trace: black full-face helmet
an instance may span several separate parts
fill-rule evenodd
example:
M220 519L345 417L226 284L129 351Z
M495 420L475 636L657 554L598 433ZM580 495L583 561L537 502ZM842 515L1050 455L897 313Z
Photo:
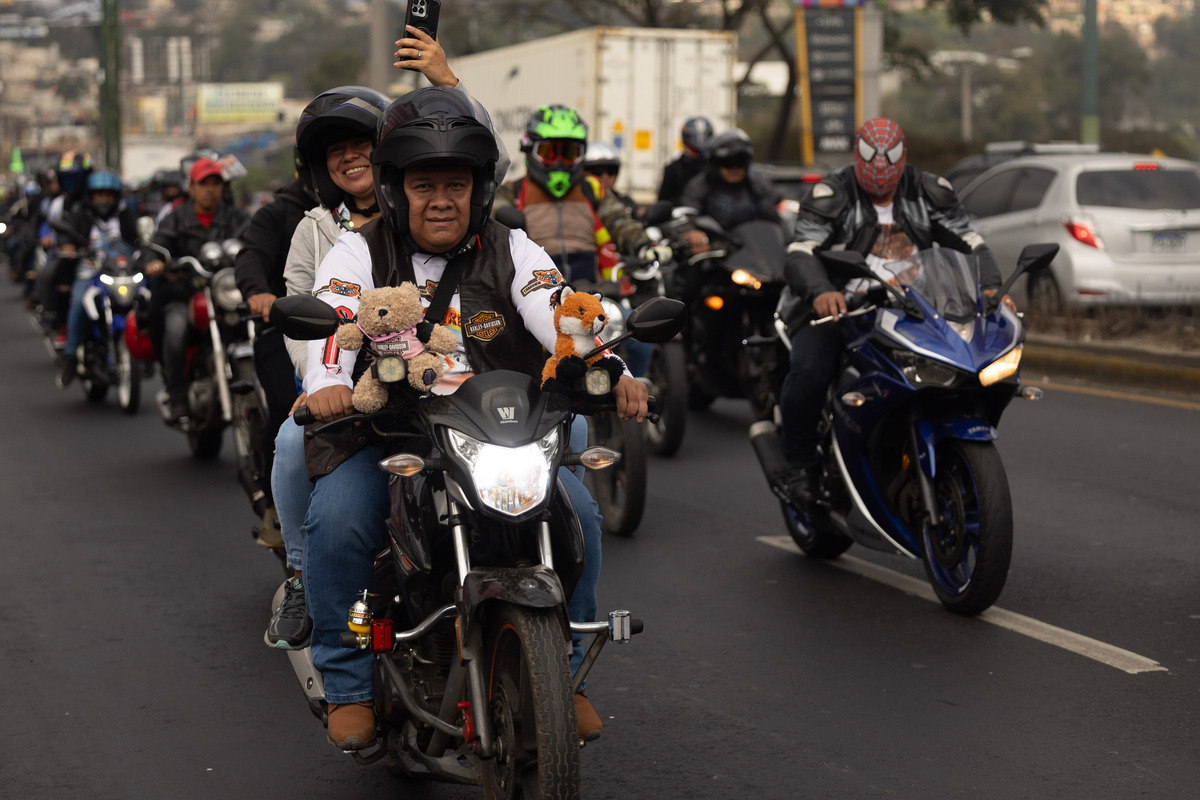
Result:
M328 171L326 153L331 144L358 137L373 137L384 110L390 102L385 95L367 87L359 86L341 86L322 93L313 99L303 110L296 131L296 167L299 177L317 197L322 205L329 209L335 209L345 200L345 193L333 181Z
M467 166L471 170L473 181L468 230L464 238L452 251L460 249L463 244L480 232L489 217L496 190L495 166L500 154L492 130L476 119L472 105L460 91L444 87L423 87L405 95L387 107L378 127L371 159L376 193L386 223L400 235L409 234L409 203L404 190L404 171L411 166Z
M748 134L738 128L733 128L711 138L706 145L706 154L709 164L713 167L747 168L753 159L754 153L753 143Z

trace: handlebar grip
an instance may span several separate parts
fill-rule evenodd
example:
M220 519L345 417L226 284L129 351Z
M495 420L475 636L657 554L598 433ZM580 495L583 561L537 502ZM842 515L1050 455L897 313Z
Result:
M347 631L340 634L338 641L341 648L358 649L358 639L355 633Z
M293 413L293 419L296 424L302 426L313 424L316 420L310 409L306 406L302 406Z
M634 618L630 620L630 633L634 635L642 633L644 630L644 621L640 619Z

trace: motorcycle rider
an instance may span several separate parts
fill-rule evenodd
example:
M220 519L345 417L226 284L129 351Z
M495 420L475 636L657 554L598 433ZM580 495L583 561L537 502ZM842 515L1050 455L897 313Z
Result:
M365 87L345 86L321 93L304 109L297 127L297 171L320 201L320 205L307 211L292 237L284 269L287 294L311 294L318 265L341 234L358 229L379 215L372 169L360 170L362 162L369 164L369 150L379 118L390 101L386 96ZM284 586L284 597L273 613L264 638L270 646L292 650L306 645L313 625L306 608L303 584L303 569L307 538L303 525L312 489L305 464L302 429L288 420L277 429L272 488L285 545L287 565L294 573ZM436 41L412 25L407 27L411 36L397 40L396 67L411 67L422 73L432 85L450 87L469 95L449 66L443 49ZM286 339L286 347L299 377L307 373L307 343ZM501 181L510 163L502 145L495 178Z
M559 104L541 106L528 118L520 149L526 154L526 176L502 187L496 194L496 213L511 205L524 213L524 225L530 239L543 247L569 281L584 280L594 283L611 278L611 270L619 261L618 253L627 256L636 255L640 260L669 262L673 255L666 244L654 244L623 203L609 192L594 178L585 176L583 159L587 144L587 127L575 110Z
M706 118L698 116L687 119L681 127L681 139L684 151L664 168L663 175L658 194L659 201L669 203L673 206L681 205L680 199L687 184L693 177L701 173L704 167L706 141L712 136L714 131L712 123Z
M63 221L82 236L87 237L89 245L105 249L111 242L122 241L132 250L136 245L137 237L135 212L121 204L123 189L119 176L111 170L101 169L92 172L87 178L85 199L65 214ZM94 275L90 273L84 277L75 277L71 287L66 340L63 350L59 355L59 369L56 382L61 389L67 387L76 377L78 364L77 351L81 343L86 317L84 294L92 282ZM78 264L71 256L77 253L76 244L63 242L59 247L64 264Z
M709 138L706 147L707 163L704 170L689 180L680 197L680 205L695 209L701 214L712 217L727 231L743 223L754 220L781 221L776 206L781 198L768 179L753 166L754 147L749 135L737 127ZM708 249L703 236L694 242L690 236L693 252L702 252Z
M248 215L225 198L226 184L221 165L208 157L196 159L189 170L189 199L165 216L154 235L153 243L164 248L175 258L186 256L198 257L203 243L241 237L248 223ZM151 298L149 312L150 333L162 371L168 409L167 424L178 424L187 414L186 356L187 340L190 323L188 305L193 291L189 282L176 273L167 271L161 258L147 263L146 274L151 282Z
M306 210L296 225L285 252L285 262L280 276L285 283L285 294L311 294L318 265L342 233L358 229L380 214L369 157L375 128L390 100L381 93L363 86L340 86L318 94L303 110L296 131L296 163L300 179L319 204ZM273 429L275 459L272 486L286 550L286 564L295 574L285 583L283 600L275 610L267 628L266 641L274 647L289 649L302 648L309 638L313 624L306 609L303 576L306 537L302 528L312 488L304 461L303 429L286 419ZM292 375L307 373L307 343L288 339L286 343Z
M584 157L583 167L586 173L596 179L606 192L611 194L623 203L635 219L642 219L644 209L632 198L616 190L615 185L621 166L620 151L610 143L602 141L595 141L588 144Z
M184 178L182 172L175 170L160 170L154 174L152 181L152 187L159 192L159 204L154 216L156 225L160 224L166 215L184 203L187 198L184 188Z
M905 139L899 124L887 118L875 118L864 123L855 134L853 163L828 174L801 204L784 271L789 285L780 300L780 316L787 324L792 346L789 370L781 388L782 437L783 453L788 465L784 479L793 500L802 507L815 498L820 417L828 387L836 377L845 341L837 324L809 325L812 319L828 317L835 322L847 312L847 285L853 276L829 274L816 253L840 245L862 253L873 267L938 244L979 256L983 293L993 297L1002 280L996 261L980 235L970 227L969 220L948 180L907 165ZM1015 311L1015 304L1006 294L1001 301Z
M458 288L443 321L461 335L461 346L438 386L450 392L473 372L506 366L538 376L556 337L549 291L563 282L547 255L524 234L489 219L499 149L489 127L476 120L471 104L456 90L431 86L410 93L389 106L377 131L372 161L382 218L364 227L359 235L341 236L317 271L316 287L352 288L350 295L317 288L317 297L352 311L357 305L356 291L410 280L420 286L447 281L446 289ZM337 647L347 608L371 581L373 557L381 545L389 506L386 477L376 466L383 448L367 443L338 448L335 441L318 435L309 454L309 474L322 475L316 481L306 522L309 533L306 579L309 609L313 619L312 656L325 681L330 742L342 749L360 749L375 739L371 654ZM326 341L309 343L308 406L317 420L328 421L352 413L351 392L357 351L326 350ZM559 475L577 509L592 509L579 515L585 531L586 571L572 595L569 611L572 620L592 619L595 612L595 583L599 569L599 517L579 479L565 469ZM613 389L621 417L644 419L647 408L645 387L626 374ZM600 720L584 695L575 696L581 737L594 740L600 733ZM504 324L478 331L469 320L484 311Z

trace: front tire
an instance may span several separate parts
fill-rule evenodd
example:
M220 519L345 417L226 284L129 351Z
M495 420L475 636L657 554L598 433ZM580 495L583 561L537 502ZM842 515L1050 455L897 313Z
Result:
M187 435L190 449L194 457L200 459L212 459L218 456L222 447L224 436L224 429L222 425L210 423L209 427L199 430L189 431Z
M496 739L497 756L482 763L481 782L487 800L533 800L538 797L571 800L581 797L578 727L571 688L568 641L553 610L525 608L505 604L498 606L487 628L488 708Z
M685 433L688 409L688 387L686 357L682 343L673 341L654 347L647 376L652 384L658 404L658 423L649 423L644 431L652 452L660 456L672 456L679 450Z
M137 413L140 407L141 387L141 366L135 363L123 340L119 337L115 344L115 364L117 397L122 412L127 415L133 415Z
M990 607L999 596L1005 584L1011 557L1013 523L1010 492L1003 464L992 442L945 440L936 447L934 492L942 523L934 527L926 520L922 525L921 543L926 574L936 594L947 610L964 615L975 615Z
M589 444L608 447L623 454L617 463L604 469L591 471L593 494L602 516L602 531L629 538L634 534L644 513L647 491L647 464L645 436L635 420L621 420L614 412L593 416L589 428Z

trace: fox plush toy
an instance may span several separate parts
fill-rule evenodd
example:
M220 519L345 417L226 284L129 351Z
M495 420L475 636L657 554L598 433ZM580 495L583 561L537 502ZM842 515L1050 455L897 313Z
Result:
M550 300L557 334L554 351L545 364L542 375L542 388L567 388L590 367L599 364L609 371L614 383L623 371L620 360L602 352L592 356L585 362L584 357L599 345L598 336L608 324L608 317L598 295L565 287L555 290Z

